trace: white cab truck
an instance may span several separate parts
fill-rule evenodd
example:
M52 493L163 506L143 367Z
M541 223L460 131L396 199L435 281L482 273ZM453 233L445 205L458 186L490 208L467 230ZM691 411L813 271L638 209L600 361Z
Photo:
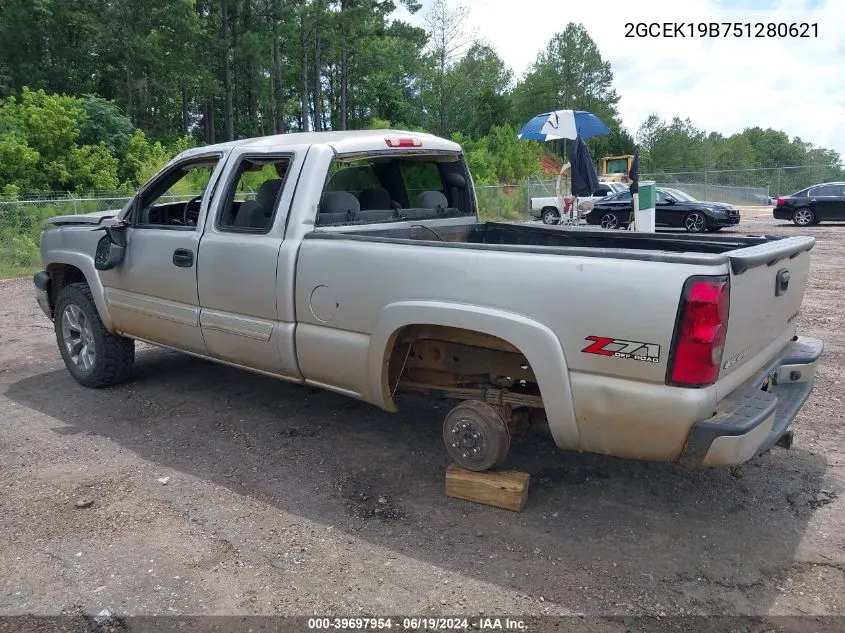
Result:
M531 197L530 202L529 214L532 218L542 220L544 224L554 225L560 222L561 214L559 208L559 199L555 196L547 196L545 197ZM578 200L579 204L589 201L594 202L602 199L609 195L628 189L628 185L614 182L600 182L598 188L593 192L591 196L579 197Z

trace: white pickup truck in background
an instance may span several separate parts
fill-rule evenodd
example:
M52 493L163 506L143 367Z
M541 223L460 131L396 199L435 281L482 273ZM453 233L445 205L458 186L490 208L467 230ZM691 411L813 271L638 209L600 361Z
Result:
M557 224L561 216L558 206L558 199L555 195L544 197L532 197L530 200L530 206L529 213L532 218L541 220L546 224ZM585 201L597 201L609 195L628 189L628 185L623 183L611 182L602 182L590 197L579 197L579 204Z

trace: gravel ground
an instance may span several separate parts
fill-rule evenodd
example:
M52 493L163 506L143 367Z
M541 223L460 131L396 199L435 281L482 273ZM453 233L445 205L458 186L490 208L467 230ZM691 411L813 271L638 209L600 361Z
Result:
M405 397L401 413L393 415L338 395L286 383L141 345L132 380L105 391L77 386L62 365L50 325L32 299L30 279L0 282L0 310L6 324L0 342L0 615L96 614L104 609L119 615L443 615L514 614L531 619L546 615L655 615L845 616L845 453L843 423L845 225L823 225L802 230L818 237L799 332L825 340L826 348L814 393L799 415L793 449L777 449L747 464L737 474L558 451L545 436L516 444L508 464L532 474L530 500L521 514L446 498L442 491L446 457L439 439L446 403ZM752 217L738 231L796 234L795 226ZM626 631L625 623L589 619L591 630ZM801 630L804 625L775 619L759 630ZM552 630L548 619L531 630Z

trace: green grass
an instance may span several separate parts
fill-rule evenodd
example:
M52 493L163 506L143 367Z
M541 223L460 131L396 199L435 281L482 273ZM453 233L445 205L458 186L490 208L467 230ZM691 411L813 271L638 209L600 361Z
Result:
M40 266L35 265L25 266L20 266L4 262L0 262L0 280L18 278L31 276L40 269Z

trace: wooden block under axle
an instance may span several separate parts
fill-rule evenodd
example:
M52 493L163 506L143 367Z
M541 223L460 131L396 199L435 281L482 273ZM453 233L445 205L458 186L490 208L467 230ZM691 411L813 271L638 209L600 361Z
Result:
M466 470L454 463L449 465L446 471L446 492L447 496L479 503L514 511L521 511L527 502L530 474L517 471L489 471L477 472Z

